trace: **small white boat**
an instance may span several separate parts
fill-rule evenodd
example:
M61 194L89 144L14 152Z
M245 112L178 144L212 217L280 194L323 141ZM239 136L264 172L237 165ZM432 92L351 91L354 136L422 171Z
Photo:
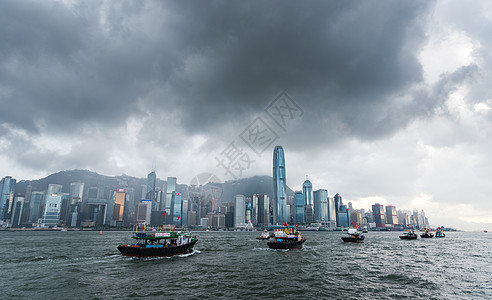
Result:
M259 237L258 237L255 239L262 240L266 240L270 239L270 233L266 230L264 230Z

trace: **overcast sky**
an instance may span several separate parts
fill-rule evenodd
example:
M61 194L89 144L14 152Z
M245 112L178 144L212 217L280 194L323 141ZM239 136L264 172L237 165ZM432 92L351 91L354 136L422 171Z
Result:
M107 175L128 175L144 177L155 167L158 178L177 176L179 183L188 183L198 173L211 172L224 181L239 177L272 174L272 155L275 144L285 147L287 183L292 189L300 189L307 174L315 189L326 188L331 196L338 193L357 208L368 208L375 202L395 205L400 209L424 209L432 224L450 226L468 230L492 229L492 89L492 2L486 1L87 1L32 1L0 0L0 177L10 175L18 179L38 179L60 170L86 169Z

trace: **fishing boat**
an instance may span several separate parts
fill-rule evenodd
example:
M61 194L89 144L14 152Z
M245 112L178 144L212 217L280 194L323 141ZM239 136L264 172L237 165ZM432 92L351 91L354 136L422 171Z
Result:
M433 238L434 236L433 232L432 234L427 228L424 233L420 235L422 239L423 238Z
M123 256L150 257L167 257L191 253L194 246L198 241L197 237L188 232L176 231L172 228L167 229L159 226L159 228L146 226L137 226L133 233L132 239L135 239L135 243L129 244L119 245L118 249Z
M353 228L349 228L347 234L349 236L344 236L340 238L345 242L348 242L359 243L363 242L365 238L365 236L360 234L360 233L357 229Z
M404 235L398 237L400 237L400 239L405 240L414 240L418 238L417 234L414 233L413 229L410 230L406 232L404 232Z
M438 227L436 230L436 232L435 237L438 238L443 238L445 237L445 233L443 231L441 227Z
M271 237L269 232L266 230L264 230L260 235L260 236L255 239L262 240L267 240L271 238L269 237Z
M271 241L267 242L268 247L272 249L302 249L303 243L307 240L300 234L302 233L292 228L285 228L287 229L275 231Z

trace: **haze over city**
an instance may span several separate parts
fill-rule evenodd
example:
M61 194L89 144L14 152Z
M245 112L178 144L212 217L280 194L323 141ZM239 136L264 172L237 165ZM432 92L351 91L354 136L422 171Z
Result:
M106 175L126 174L144 178L154 168L159 178L174 176L182 183L189 183L195 175L206 172L214 174L223 181L256 175L272 175L272 150L277 145L282 145L285 151L287 185L294 190L300 189L307 175L315 189L326 188L330 196L339 193L356 207L366 209L376 202L395 205L400 209L424 209L432 224L467 230L481 230L492 227L491 142L490 136L492 128L491 57L492 4L484 1L279 1L257 2L221 1L211 2L145 1L92 2L86 1L1 1L0 6L0 105L0 178L9 175L19 180L38 179L61 170L86 169ZM232 145L248 156L240 173L231 174L220 163ZM270 135L253 142L252 133L255 128L268 129ZM291 107L279 115L273 109L280 104Z

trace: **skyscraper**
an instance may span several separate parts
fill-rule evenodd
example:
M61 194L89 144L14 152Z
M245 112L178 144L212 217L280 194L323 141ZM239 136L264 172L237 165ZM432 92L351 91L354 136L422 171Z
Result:
M314 222L314 211L313 198L312 183L308 180L306 180L303 184L303 193L305 208L305 222L308 223Z
M328 209L328 193L326 189L319 189L313 193L313 197L315 220L317 222L325 222L329 220Z
M390 204L391 205L386 206L386 223L389 224L396 225L398 224L398 220L396 207Z
M44 194L43 192L32 192L31 194L30 209L30 216L29 221L33 223L36 223L40 217L42 212L42 205Z
M282 146L276 146L274 150L273 159L273 180L274 188L273 207L274 223L279 224L283 224L284 222L288 222L287 210L286 179L285 160L284 151Z
M235 200L234 221L235 219L234 226L237 227L243 227L246 225L245 222L245 196L243 195L236 195Z
M12 179L12 177L10 176L6 176L1 180L0 185L0 220L2 219L6 219L8 214L10 213L10 211L9 207L11 208L14 197L15 187L16 183L16 179Z
M386 220L384 211L384 207L382 204L376 203L373 206L372 204L373 219L376 224L376 227L385 227Z
M48 196L56 194L56 195L60 195L62 194L62 190L63 186L58 184L49 184L48 187L47 194Z
M305 206L304 199L302 191L295 191L295 198L294 196L295 207L294 222L297 224L301 223L301 224L305 222Z
M117 222L115 223L119 226L124 225L122 224L124 215L125 202L126 196L125 189L119 189L116 191L114 191L114 198L115 200L113 214L113 220Z
M170 214L171 212L172 200L173 192L177 191L176 190L176 185L177 181L176 177L169 177L167 178L166 187L166 191L165 210L167 214Z
M173 223L176 225L181 225L182 223L182 198L180 193L174 192L171 199L172 199L172 207L173 219Z
M156 187L155 189L156 183L156 175L155 171L153 171L148 174L147 179L146 195L146 199L152 201L152 211L158 210L158 205L156 197Z
M49 227L58 225L61 207L62 194L49 194L46 198L46 202L45 204L42 223L42 227Z

